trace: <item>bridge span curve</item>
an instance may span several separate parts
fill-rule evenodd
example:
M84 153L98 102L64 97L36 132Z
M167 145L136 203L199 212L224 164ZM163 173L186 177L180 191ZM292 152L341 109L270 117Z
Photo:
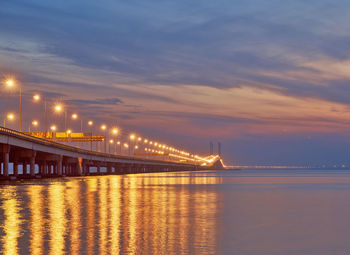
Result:
M69 176L99 175L108 174L148 173L152 172L191 171L210 169L214 167L218 169L223 169L221 158L216 159L210 164L205 166L201 166L196 163L178 162L163 160L158 160L127 156L116 155L86 150L47 140L30 136L20 132L0 127L0 147L1 179L33 178Z

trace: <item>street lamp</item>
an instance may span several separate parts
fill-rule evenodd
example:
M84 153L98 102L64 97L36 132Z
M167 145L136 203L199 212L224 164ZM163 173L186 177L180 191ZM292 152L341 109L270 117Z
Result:
M106 142L107 138L107 134L106 131L107 127L104 123L102 126L101 124L101 130L105 131L104 132L104 153L106 153L106 152L107 147L106 149L107 144L106 146L107 140Z
M111 144L115 143L114 142L113 138L112 140L111 138L109 141L109 149L108 153L111 154Z
M47 130L47 106L46 99L44 96L44 114L43 112L44 116L43 118L44 122L44 130L46 134ZM41 101L41 95L39 94L34 94L33 97L34 102L36 102L36 103Z
M132 145L131 142L132 141L134 141L136 137L134 134L131 134L129 137L129 145L130 143L129 150L129 156L131 156L131 150L132 146L130 145Z
M39 124L40 123L36 120L33 120L31 124L34 128L38 126ZM29 126L29 132L31 132L31 126Z
M4 126L6 129L6 120L11 121L13 121L15 119L15 115L12 113L8 113L6 116L6 118L4 118Z
M93 130L92 127L94 123L93 122L91 119L89 122L88 120L88 126L90 126L90 151L92 151L92 140L93 132L92 134Z
M19 103L20 119L20 133L22 130L22 89L20 85L19 88ZM14 87L16 83L14 79L7 79L5 82L6 86L10 88Z
M61 104L56 104L54 107L54 109L56 113L61 113L64 109L64 129L67 130L67 112Z

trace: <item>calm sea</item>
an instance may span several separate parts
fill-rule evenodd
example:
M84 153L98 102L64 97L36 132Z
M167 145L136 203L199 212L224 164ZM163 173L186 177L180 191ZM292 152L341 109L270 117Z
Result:
M113 176L89 177L26 181L0 186L0 254L6 254L206 254L271 255L302 254L309 255L350 254L350 170L266 170L257 170L162 173Z

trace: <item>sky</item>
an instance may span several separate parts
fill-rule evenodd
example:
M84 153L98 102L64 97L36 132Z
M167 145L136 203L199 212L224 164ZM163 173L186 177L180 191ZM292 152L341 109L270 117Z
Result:
M98 122L117 123L125 133L134 132L202 154L208 154L210 141L222 143L224 161L228 164L295 165L350 164L349 150L350 142L350 18L350 2L339 0L286 0L202 1L132 0L128 1L108 0L99 1L83 0L66 1L16 0L0 0L0 75L2 79L13 75L22 86L25 111L24 117L26 126L42 109L30 101L32 93L39 92L46 96L50 103L62 102L72 111L76 111L87 120L92 118ZM16 92L1 88L0 93L1 118L17 107ZM57 121L58 116L49 121Z

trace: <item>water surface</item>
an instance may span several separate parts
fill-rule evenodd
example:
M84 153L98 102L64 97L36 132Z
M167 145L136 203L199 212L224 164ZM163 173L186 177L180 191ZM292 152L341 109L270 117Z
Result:
M26 181L0 185L0 253L8 254L201 254L349 254L350 248L348 241L350 234L350 171L318 170L265 170L187 172L142 174L115 176L101 176Z

